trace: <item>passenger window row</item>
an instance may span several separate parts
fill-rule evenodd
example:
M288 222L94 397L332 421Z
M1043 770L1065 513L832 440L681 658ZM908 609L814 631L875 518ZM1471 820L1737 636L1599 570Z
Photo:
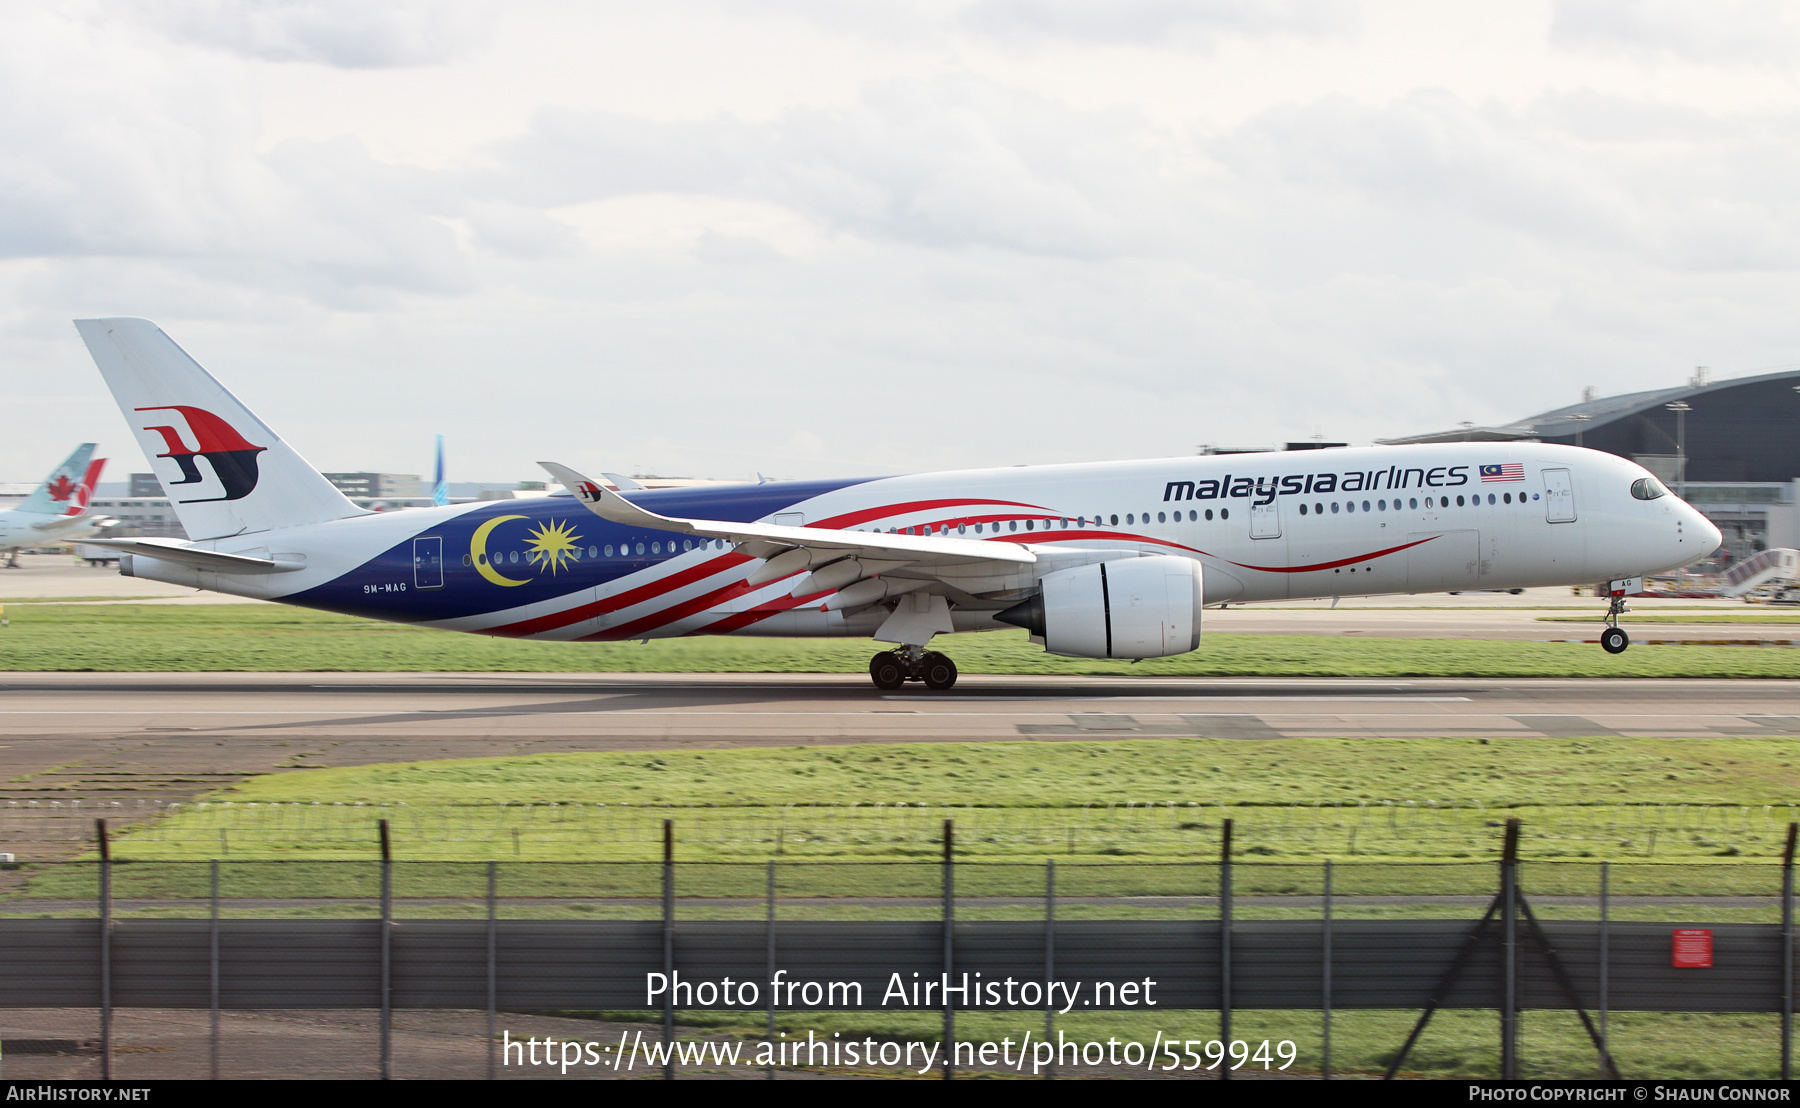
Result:
M585 557L589 559L650 555L673 554L696 550L724 550L728 544L724 540L710 539L683 539L678 548L676 540L614 544L592 545L585 549ZM515 564L529 560L529 554L522 557L519 551L515 550L503 555L497 554L463 555L462 566L500 564ZM568 550L568 556L575 561L584 557L583 548L575 547Z
M670 554L710 549L723 550L729 544L719 539L682 539L678 549L676 540L593 545L584 549L588 559ZM1120 515L1114 513L1088 517L1012 520L1003 522L1006 533L1017 533L1022 522L1026 531L1121 525ZM1396 498L1340 502L1299 504L1301 516L1345 513L1402 510L1402 500ZM516 549L504 555L463 555L462 565L517 564L523 559ZM956 534L1002 534L1002 521L955 524ZM950 535L951 524L888 528L889 534ZM1215 509L1187 510L1187 522L1213 521ZM1424 508L1447 508L1453 505L1451 496L1424 497ZM1455 495L1454 507L1481 505L1482 494ZM1124 525L1150 524L1151 513L1125 513ZM1514 493L1486 494L1486 504L1514 504ZM1414 510L1420 508L1420 498L1408 498L1404 508ZM1157 523L1170 523L1170 512L1156 512ZM1230 508L1218 508L1219 520L1230 520ZM583 548L573 548L568 555L576 559L583 557ZM1522 505L1529 501L1526 492L1518 492L1516 502ZM1174 511L1173 522L1182 522L1182 511Z
M1095 527L1120 525L1121 519L1118 514L1098 514L1093 517L1072 517L1041 520L1031 519L955 525L956 534L1016 533L1021 530L1021 521L1025 531ZM950 525L927 526L897 529L899 534L946 535L950 533ZM1152 513L1145 512L1141 514L1128 512L1124 518L1125 525L1149 524ZM1214 519L1214 510L1206 509L1204 513L1194 510L1187 511L1187 520L1191 522ZM1160 523L1170 522L1170 513L1158 512L1155 520ZM1221 520L1230 519L1229 509L1221 508L1217 514ZM1182 522L1182 512L1173 512L1173 522ZM891 529L888 533L896 533L896 529Z
M1436 497L1428 496L1423 499L1425 509L1452 507L1451 496L1445 495ZM1466 495L1455 495L1454 507L1477 506L1483 503L1481 493ZM1332 514L1357 512L1358 501L1338 502L1333 500L1328 507ZM1368 500L1360 501L1360 510L1365 512L1390 510L1388 499L1377 499L1373 504ZM1508 492L1499 494L1488 493L1485 500L1488 505L1515 503L1514 494ZM1323 502L1311 505L1310 514L1323 516L1327 509ZM1420 507L1419 497L1408 498L1405 508L1416 510ZM1394 498L1390 509L1398 511L1403 509L1402 500ZM1521 491L1517 496L1517 504L1527 504L1527 495ZM1300 515L1309 515L1309 506L1303 503L1299 505Z

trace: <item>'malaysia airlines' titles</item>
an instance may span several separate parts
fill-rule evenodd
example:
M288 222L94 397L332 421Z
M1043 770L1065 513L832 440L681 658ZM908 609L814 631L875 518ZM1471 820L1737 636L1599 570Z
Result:
M1219 480L1171 481L1166 484L1163 501L1253 498L1256 505L1269 504L1279 495L1303 495L1464 486L1469 483L1468 464L1448 467L1410 468L1391 467L1385 470L1355 471L1344 473L1297 474L1280 477L1235 477L1229 474Z

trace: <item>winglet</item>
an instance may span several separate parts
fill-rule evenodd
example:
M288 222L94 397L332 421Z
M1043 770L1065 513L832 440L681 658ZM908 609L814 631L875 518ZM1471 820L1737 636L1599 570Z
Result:
M600 483L558 463L539 461L539 465L565 487L593 513L609 521L632 527L692 534L694 528L688 521L670 518L642 509Z

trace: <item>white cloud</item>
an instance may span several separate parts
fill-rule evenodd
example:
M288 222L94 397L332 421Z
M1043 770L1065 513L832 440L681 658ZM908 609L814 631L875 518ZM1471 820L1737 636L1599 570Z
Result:
M459 8L499 23L492 41L432 31L424 7L207 6L218 19L182 31L171 6L147 9L167 36L80 0L21 16L0 49L0 360L45 395L73 396L98 383L66 320L77 314L142 314L156 318L316 461L334 468L424 469L433 433L450 434L458 479L528 478L545 450L591 468L804 476L1188 452L1198 443L1367 438L1518 417L1572 399L1582 383L1617 392L1675 382L1695 363L1747 369L1799 359L1800 158L1789 140L1800 104L1781 80L1731 84L1707 69L1704 95L1648 66L1602 61L1540 13L1500 28L1520 54L1503 89L1456 83L1456 68L1494 72L1481 45L1388 0L1369 0L1355 27L1309 5L920 3L823 9L805 0L754 10L697 0L653 8L580 8L584 35L615 61L645 41L668 52L627 68L571 51L553 76L502 7ZM36 476L70 440L125 438L78 405L40 404L0 442L0 472ZM416 121L434 134L430 166L410 163L357 116L364 102L390 135ZM464 113L490 94L536 105L459 130ZM349 47L382 11L403 23L368 33L362 56ZM555 7L532 8L533 27L560 26ZM1215 112L1221 89L1247 95Z
M1102 4L1079 0L976 0L962 12L962 26L975 33L1022 46L1052 42L1093 45L1107 44L1211 50L1230 39L1294 38L1304 40L1333 39L1353 34L1361 25L1360 4L1338 0L1108 0Z
M1719 119L1690 111L1581 95L1551 97L1523 112L1469 105L1445 92L1424 90L1387 105L1366 105L1341 97L1266 113L1214 145L1223 160L1244 177L1306 188L1322 202L1348 193L1392 213L1452 220L1468 235L1483 226L1532 237L1541 248L1562 253L1595 249L1678 270L1793 269L1800 254L1800 165L1778 136L1791 131L1792 116Z
M1749 65L1788 68L1800 57L1800 12L1790 0L1554 0L1550 40L1557 48L1596 55L1617 55L1647 60L1672 59L1701 65L1731 67Z
M156 258L221 280L240 281L350 306L369 289L407 289L438 293L468 288L468 277L450 229L437 219L452 206L444 181L371 159L353 135L320 142L290 141L259 151L251 79L232 63L160 55L104 28L46 18L35 36L8 36L0 45L0 202L0 258Z
M137 0L133 6L142 22L179 41L241 56L277 62L311 63L353 69L440 64L475 52L487 42L496 12L492 7L467 0Z
M737 197L783 203L834 230L940 248L987 245L1033 253L1097 256L1162 249L1153 224L1169 203L1164 147L1169 139L1129 110L1081 111L971 77L948 77L934 81L894 80L868 88L856 103L833 110L797 109L766 123L723 115L700 121L654 121L596 112L545 111L529 135L500 145L491 158L504 167L485 185L516 200L556 206L637 193L673 192Z

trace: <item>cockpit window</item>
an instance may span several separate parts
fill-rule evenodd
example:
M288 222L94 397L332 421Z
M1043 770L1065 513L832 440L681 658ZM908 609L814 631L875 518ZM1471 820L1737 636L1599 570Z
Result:
M1647 501L1656 499L1666 494L1666 489L1654 476L1635 480L1631 486L1631 492L1634 498Z

